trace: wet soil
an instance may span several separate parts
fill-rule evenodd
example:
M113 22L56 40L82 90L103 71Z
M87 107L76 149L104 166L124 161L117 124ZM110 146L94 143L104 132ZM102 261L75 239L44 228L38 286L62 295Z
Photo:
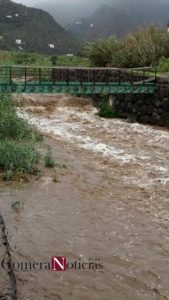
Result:
M156 300L169 299L169 151L169 131L158 128L136 124L131 124L121 120L110 120L100 119L96 114L96 109L92 107L90 100L63 96L54 96L44 97L27 95L25 99L25 107L19 109L18 114L37 126L46 136L45 143L51 146L56 163L55 170L43 169L41 177L37 180L32 180L28 183L15 183L5 186L0 183L0 213L3 217L7 228L13 262L50 262L52 256L66 256L68 261L86 261L98 259L103 265L103 269L93 270L69 270L65 272L15 270L19 300L41 300L48 299L55 300L59 299L70 300ZM6 282L1 279L0 292L4 292ZM20 203L15 207L12 203Z

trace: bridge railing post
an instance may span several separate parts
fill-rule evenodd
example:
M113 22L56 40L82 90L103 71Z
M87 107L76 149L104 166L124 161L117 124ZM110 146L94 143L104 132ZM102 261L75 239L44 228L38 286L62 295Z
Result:
M154 69L155 75L155 83L157 83L157 67L155 65L155 71Z
M25 66L24 73L24 83L26 86L27 80L27 68Z
M81 87L83 82L82 73L82 68L80 71L80 81Z
M118 82L120 85L121 81L121 70L119 68L118 75Z
M56 69L54 68L52 68L52 73L51 71L52 75L52 79L53 85L55 85L56 79Z
M92 83L91 82L91 78L92 78L91 74L91 70L89 68L88 73L88 82Z
M11 85L12 81L12 67L10 65L9 70L9 82Z
M41 85L41 68L38 69L38 74L39 76L38 75L39 79L39 85Z
M96 70L94 70L93 73L94 77L93 75L93 82L95 86L96 78Z
M146 71L144 67L143 72L143 84L145 84Z
M107 87L109 83L109 77L108 70L106 70L106 83Z
M67 87L69 84L70 78L69 74L70 75L68 68L66 71L66 79Z
M131 72L131 85L133 85L133 69Z

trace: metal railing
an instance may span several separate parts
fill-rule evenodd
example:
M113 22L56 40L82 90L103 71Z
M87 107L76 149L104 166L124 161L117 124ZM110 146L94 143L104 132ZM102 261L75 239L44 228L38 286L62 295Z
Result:
M70 93L79 94L83 93L87 94L98 93L108 94L115 93L154 93L156 82L156 73L149 69L128 69L106 68L69 68L26 66L0 66L0 93L6 92L13 93L13 92L20 93L22 92L27 93L36 93L40 92L45 93Z
M25 67L19 66L0 66L0 83L10 84L19 82L24 84L37 83L41 84L44 82L49 82L54 84L57 82L64 82L68 84L70 82L90 82L95 83L95 82L108 84L113 82L122 83L132 83L140 81L144 82L144 81L150 77L150 71L154 81L156 78L156 72L149 68L125 69L103 68L61 68L39 67L29 66Z

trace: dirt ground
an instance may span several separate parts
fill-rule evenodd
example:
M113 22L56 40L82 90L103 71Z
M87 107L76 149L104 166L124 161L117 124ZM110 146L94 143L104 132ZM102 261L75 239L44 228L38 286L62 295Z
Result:
M96 110L91 104L90 100L63 96L36 96L28 95L24 97L25 106L18 109L18 114L39 128L45 135L45 144L50 145L56 163L55 168L50 170L43 167L41 177L33 179L27 183L0 184L0 213L3 217L6 225L12 258L16 268L15 273L17 285L17 299L22 300L118 300L156 300L169 299L169 151L169 132L164 129L136 124L132 124L122 120L111 120L101 119L96 115ZM80 270L75 269L64 272L53 272L49 270L23 270L17 269L21 262L50 262L52 256L66 256L68 262L79 261L83 262L94 261L100 262L103 268ZM7 299L7 292L10 288L8 274L1 267L0 288L0 299ZM5 254L4 246L1 241L0 253L2 259Z

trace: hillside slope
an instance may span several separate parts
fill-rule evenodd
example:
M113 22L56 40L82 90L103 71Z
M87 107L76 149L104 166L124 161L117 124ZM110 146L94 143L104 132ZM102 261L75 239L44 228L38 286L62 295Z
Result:
M78 38L83 37L84 40L93 40L113 35L122 36L127 33L129 27L130 28L134 28L131 18L130 14L125 11L125 10L104 5L104 6L100 7L97 11L87 18L83 18L73 23L69 28Z
M54 19L50 14L40 9L33 8L29 8L23 5L15 3L9 0L0 0L0 49L9 50L17 50L17 49L48 54L57 54L74 53L78 51L80 44L71 34L60 26Z
M161 26L166 25L169 19L169 13L168 15L169 7L169 2L164 2L160 3L156 1L149 0L149 1L134 2L131 0L130 3L128 1L128 6L124 4L114 6L114 7L107 5L102 6L87 18L82 18L77 20L68 26L69 30L70 30L78 37L90 41L106 37L113 35L120 37L125 35L129 32L136 30L142 25L157 24Z

